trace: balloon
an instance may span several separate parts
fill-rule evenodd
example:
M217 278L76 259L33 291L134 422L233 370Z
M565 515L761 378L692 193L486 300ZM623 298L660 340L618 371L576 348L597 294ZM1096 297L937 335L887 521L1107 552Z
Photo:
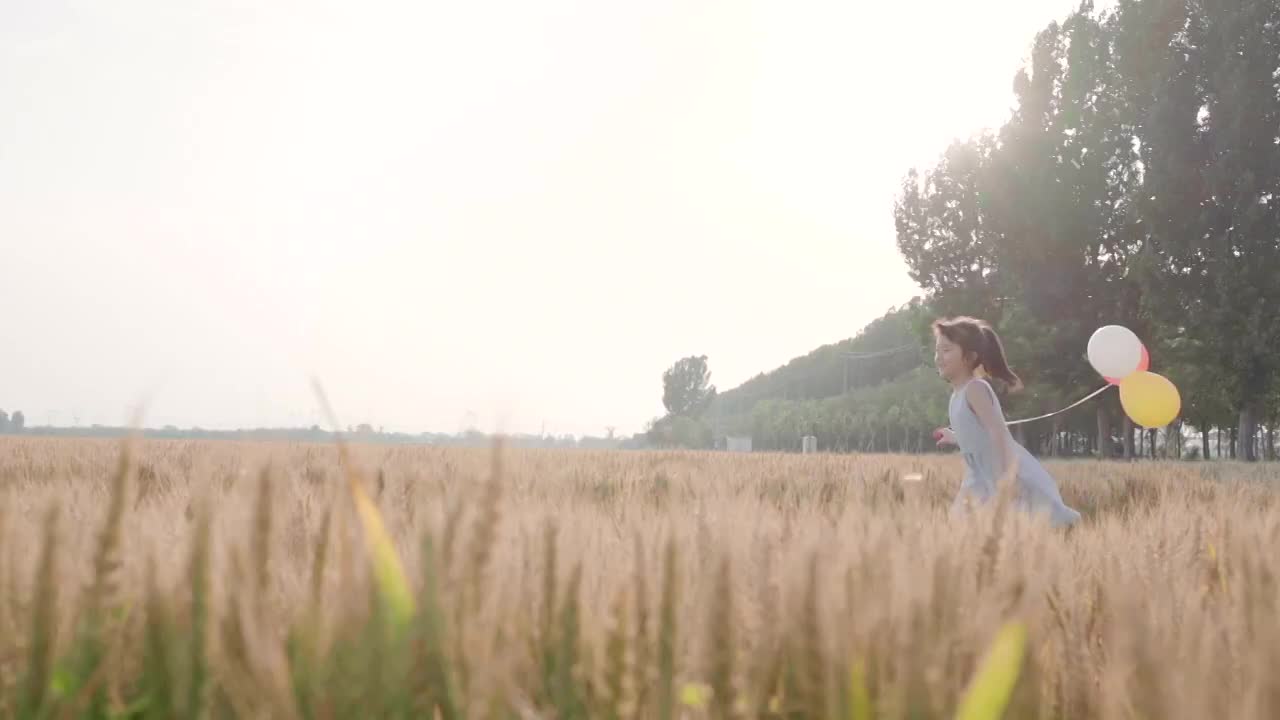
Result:
M1137 371L1145 371L1149 369L1150 359L1149 354L1144 344L1141 349L1141 360L1136 370ZM1119 385L1124 378L1103 377L1107 382L1113 385Z
M1138 371L1128 375L1120 383L1120 398L1125 411L1136 424L1149 429L1167 426L1177 418L1181 408L1181 400L1177 388L1167 379L1160 375L1146 371Z
M1095 331L1088 342L1087 354L1090 362L1097 372L1105 378L1117 378L1122 380L1131 373L1139 371L1144 349L1143 345L1134 333L1125 327L1114 325L1107 325Z

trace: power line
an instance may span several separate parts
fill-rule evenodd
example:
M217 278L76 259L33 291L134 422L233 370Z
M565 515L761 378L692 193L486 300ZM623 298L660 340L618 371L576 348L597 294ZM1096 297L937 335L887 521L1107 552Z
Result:
M849 378L849 361L854 360L865 360L896 355L908 350L912 350L919 351L920 345L909 344L885 350L865 352L845 352L840 354L845 360L843 370L843 394L848 394L850 381Z
M850 359L868 359L892 355L908 350L918 350L921 346L909 344L885 350L864 352L847 352L841 353L841 356Z
M907 344L896 347L882 350L862 352L839 352L836 356L844 359L844 383L843 392L847 395L849 388L849 361L858 360L866 360L896 355L908 351L919 351L922 347L917 344ZM747 402L759 396L771 394L771 390L763 389L758 389L753 392L746 392L741 388L736 388L731 391L735 394L737 403L740 409ZM789 380L785 382L784 394L788 393L795 381ZM716 412L720 412L719 405Z

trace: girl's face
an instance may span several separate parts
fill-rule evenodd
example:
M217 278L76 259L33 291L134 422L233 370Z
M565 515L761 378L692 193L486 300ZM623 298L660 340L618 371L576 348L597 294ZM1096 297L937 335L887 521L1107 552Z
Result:
M941 377L949 382L964 378L972 373L972 369L967 359L963 349L940 333L935 333L935 365Z

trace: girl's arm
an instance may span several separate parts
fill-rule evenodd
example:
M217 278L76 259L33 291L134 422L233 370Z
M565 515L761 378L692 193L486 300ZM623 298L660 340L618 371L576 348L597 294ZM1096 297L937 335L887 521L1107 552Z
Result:
M1005 472L1015 461L1015 451L1002 414L996 407L992 399L993 390L983 381L970 382L966 390L966 398L978 419L995 443L1001 466L998 478L1003 478Z

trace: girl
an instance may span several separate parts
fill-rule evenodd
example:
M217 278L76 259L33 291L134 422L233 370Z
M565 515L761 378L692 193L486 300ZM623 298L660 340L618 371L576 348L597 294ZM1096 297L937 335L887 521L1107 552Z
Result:
M1080 520L1080 514L1064 504L1053 479L1028 451L1014 440L1006 424L998 397L988 380L977 375L980 368L986 376L1004 383L1013 391L1021 389L1022 383L1008 365L1000 339L987 322L967 317L934 322L936 368L939 374L953 386L949 409L951 428L938 430L938 446L958 445L965 462L965 475L953 508L960 505L967 496L983 503L996 495L998 480L1004 476L1004 469L1016 463L1017 502L1029 511L1045 511L1054 526L1071 526Z

